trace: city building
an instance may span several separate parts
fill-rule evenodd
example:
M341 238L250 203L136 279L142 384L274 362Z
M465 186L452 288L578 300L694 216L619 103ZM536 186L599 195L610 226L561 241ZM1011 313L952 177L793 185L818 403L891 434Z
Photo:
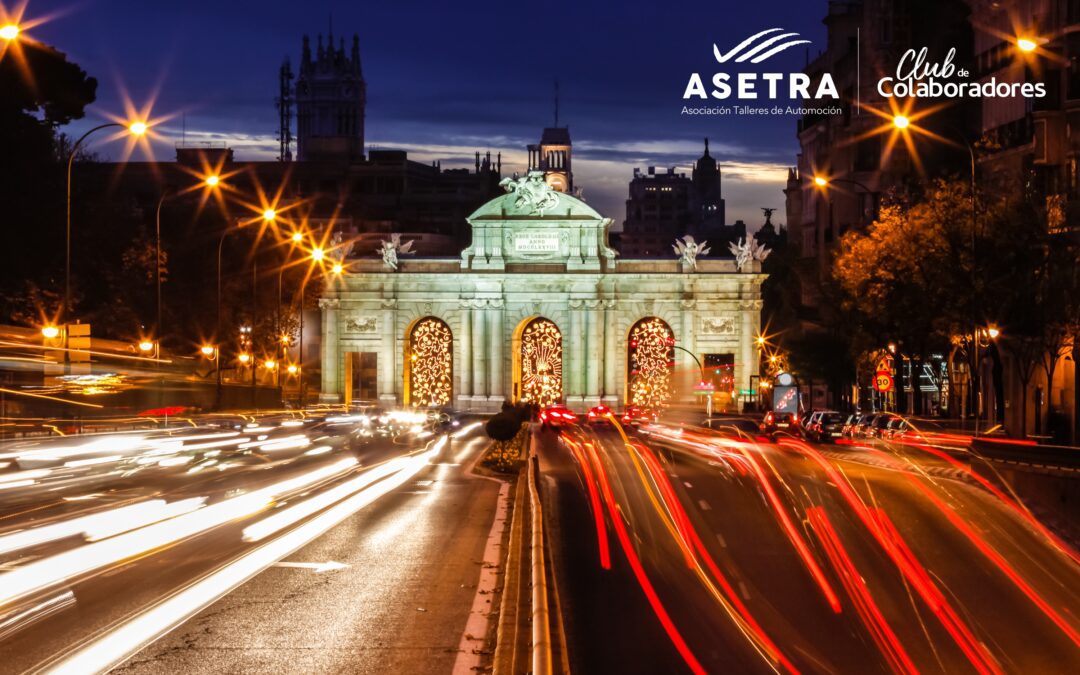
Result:
M343 38L336 48L331 30L324 49L322 34L318 36L317 48L313 59L308 36L304 36L299 71L293 95L296 111L297 158L301 161L361 161L365 155L364 138L366 87L362 72L358 35L353 35L350 54L346 55Z
M542 171L545 181L556 191L573 193L572 152L572 145L568 127L558 127L556 117L556 126L543 129L540 144L531 144L527 147L528 159L528 171Z
M722 180L720 168L709 152L709 143L706 137L703 155L695 161L690 177L672 167L658 172L655 167L649 167L645 173L636 167L629 185L629 197L626 202L626 215L617 245L622 255L633 257L668 256L674 239L687 234L693 235L697 241L707 241L719 247L718 251L726 251L726 243L746 236L746 226L740 221L731 227L725 224L725 202L722 196Z
M739 406L736 390L749 391L758 371L755 338L759 331L762 273L756 260L739 269L732 259L669 260L618 258L607 242L611 221L574 196L555 190L538 170L506 184L507 193L485 203L468 217L472 242L455 258L386 255L382 260L359 256L345 261L349 273L322 294L322 398L328 402L374 399L385 405L452 405L463 410L494 411L508 400L546 404L560 400L579 412L602 402L616 410L624 403L652 407L671 401L694 402L695 385L704 380L728 387L727 402ZM705 373L702 365L717 366Z

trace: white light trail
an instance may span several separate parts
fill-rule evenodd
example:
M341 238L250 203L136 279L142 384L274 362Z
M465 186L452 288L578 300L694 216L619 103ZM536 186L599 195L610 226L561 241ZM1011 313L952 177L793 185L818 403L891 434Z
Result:
M180 501L167 505L165 501L160 499L151 500L74 518L53 524L20 531L0 536L0 555L49 542L81 534L92 539L101 539L135 529L200 507L205 500L200 498Z
M405 483L427 466L445 443L445 436L429 450L410 459L410 463L393 476L350 497L291 531L261 546L114 629L100 638L48 668L49 673L80 675L90 672L105 672L272 565L290 555L366 506Z
M168 545L236 519L254 514L271 504L275 497L307 486L349 470L358 463L355 458L349 458L279 483L122 534L32 562L15 570L0 575L0 606L25 597L68 579Z

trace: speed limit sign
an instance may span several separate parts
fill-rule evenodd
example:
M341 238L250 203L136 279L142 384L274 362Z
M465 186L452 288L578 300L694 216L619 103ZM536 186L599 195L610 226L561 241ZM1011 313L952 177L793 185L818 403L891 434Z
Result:
M894 386L894 380L890 372L884 371L879 371L875 374L874 383L874 387L876 391L884 393L892 390Z

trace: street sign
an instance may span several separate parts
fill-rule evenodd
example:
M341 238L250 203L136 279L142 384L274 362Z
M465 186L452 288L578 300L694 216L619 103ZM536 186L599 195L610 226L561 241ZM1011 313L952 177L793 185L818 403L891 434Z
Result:
M892 360L891 357L885 356L880 359L877 364L876 369L877 372L891 372L893 368Z
M894 384L894 380L890 372L884 371L879 371L875 374L874 383L874 387L876 391L883 393L892 391Z

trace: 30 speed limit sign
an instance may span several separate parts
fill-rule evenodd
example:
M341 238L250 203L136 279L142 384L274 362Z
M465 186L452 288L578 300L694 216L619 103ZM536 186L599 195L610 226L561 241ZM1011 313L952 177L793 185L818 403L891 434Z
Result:
M880 371L875 374L874 385L875 390L883 393L891 391L894 386L894 380L890 372L884 371Z

